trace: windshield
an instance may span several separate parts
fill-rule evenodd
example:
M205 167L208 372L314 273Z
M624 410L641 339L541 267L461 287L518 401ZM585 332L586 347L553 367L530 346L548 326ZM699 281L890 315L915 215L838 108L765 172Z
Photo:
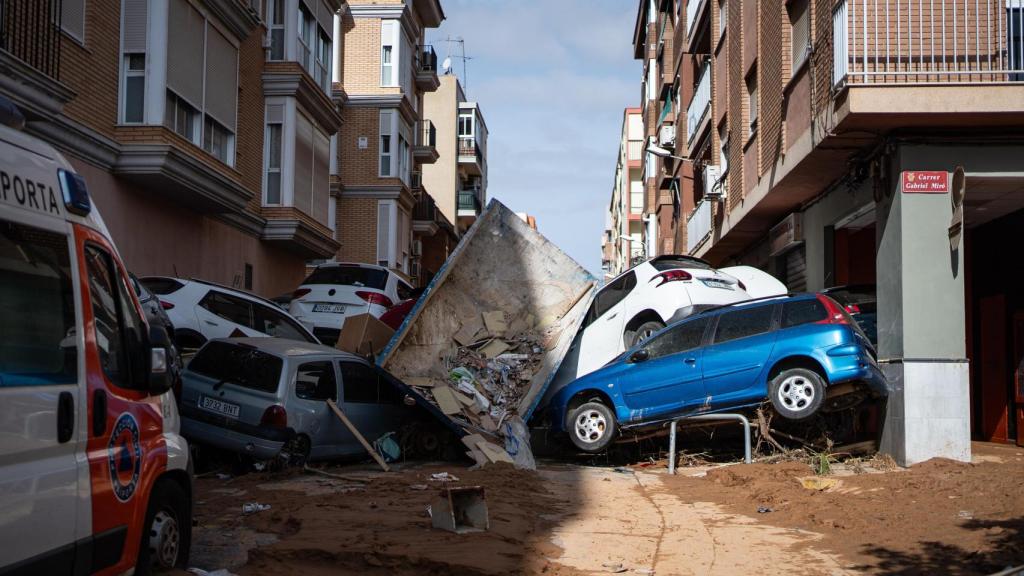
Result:
M144 286L153 293L159 295L168 295L173 293L182 288L184 284L174 279L168 278L150 277L140 279L139 283Z
M318 268L302 283L306 285L313 284L320 284L339 285L371 288L381 290L385 290L387 279L387 271L357 266L329 266Z
M187 366L189 370L220 382L230 383L260 391L273 393L277 390L283 363L282 359L250 347L225 342L213 341L202 348Z
M692 269L713 270L712 266L706 262L695 258L675 257L664 257L655 259L651 261L651 265L658 271L664 271L683 268Z

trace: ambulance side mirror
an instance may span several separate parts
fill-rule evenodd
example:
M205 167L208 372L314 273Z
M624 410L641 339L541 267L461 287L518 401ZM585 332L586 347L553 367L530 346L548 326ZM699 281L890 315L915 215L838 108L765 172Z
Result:
M171 354L172 347L169 336L165 328L161 326L151 326L149 332L149 336L147 344L148 357L148 391L152 394L157 395L162 394L171 388L173 383L172 375L170 370Z

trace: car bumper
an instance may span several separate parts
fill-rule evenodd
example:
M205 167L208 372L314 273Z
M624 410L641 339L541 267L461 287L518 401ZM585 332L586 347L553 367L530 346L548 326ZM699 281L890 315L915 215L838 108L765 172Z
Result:
M875 396L887 396L889 391L887 381L879 368L872 358L861 348L856 354L840 354L830 353L827 357L827 374L830 385L851 382L863 382Z
M259 460L271 459L276 456L293 433L290 429L284 430L258 426L250 426L250 430L245 431L228 428L188 417L182 417L181 426L182 435L195 442L205 444L230 451L251 456Z

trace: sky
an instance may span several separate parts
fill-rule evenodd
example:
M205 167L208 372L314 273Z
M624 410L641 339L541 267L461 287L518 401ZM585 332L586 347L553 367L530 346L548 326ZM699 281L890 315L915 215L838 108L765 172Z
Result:
M467 78L463 74L459 45L451 43L453 68L467 89L467 100L478 102L488 128L488 200L495 197L515 211L529 213L537 218L538 230L598 277L601 263L600 243L613 184L624 107L639 105L641 65L632 58L632 35L637 7L635 0L441 0L446 19L439 28L426 32L441 61L450 53L447 38L461 37L465 44Z

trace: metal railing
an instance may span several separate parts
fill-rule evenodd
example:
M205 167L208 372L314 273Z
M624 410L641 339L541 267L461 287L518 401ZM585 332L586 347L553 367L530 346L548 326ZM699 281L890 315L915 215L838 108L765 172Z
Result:
M437 69L437 57L436 53L431 45L422 45L417 48L416 57L415 68L417 72L432 72L436 73Z
M431 120L422 120L418 122L419 128L418 132L419 136L419 140L418 145L421 146L436 147L436 129Z
M641 159L643 144L643 140L627 140L627 161L637 161Z
M705 241L712 231L712 215L711 202L703 200L697 204L693 211L689 216L687 222L687 254L691 253Z
M703 5L706 4L707 0L694 0L687 3L686 10L686 38L689 39L694 27L697 16L700 12Z
M458 141L458 154L460 157L469 156L475 157L476 162L480 164L482 156L479 146L473 137L460 137Z
M668 474L675 474L677 423L681 421L711 421L724 423L728 421L738 421L744 428L744 461L748 464L752 463L751 442L751 429L749 421L746 417L740 414L726 413L714 414L695 415L682 417L672 420L670 426L670 443L668 469Z
M21 0L16 2L9 0L0 0L0 49L6 52L53 79L59 80L61 44L61 31L62 0Z
M1024 0L842 0L833 11L833 84L853 83L868 84L932 84L1017 82L1024 80Z
M420 193L416 203L413 208L412 219L416 221L425 221L432 222L436 219L437 210L436 203L430 195L426 193Z
M458 211L472 211L478 214L481 212L481 204L476 190L461 190L458 195Z
M691 143L696 134L697 130L709 112L711 103L711 69L710 62L706 62L702 68L699 80L693 97L687 109L687 144Z

